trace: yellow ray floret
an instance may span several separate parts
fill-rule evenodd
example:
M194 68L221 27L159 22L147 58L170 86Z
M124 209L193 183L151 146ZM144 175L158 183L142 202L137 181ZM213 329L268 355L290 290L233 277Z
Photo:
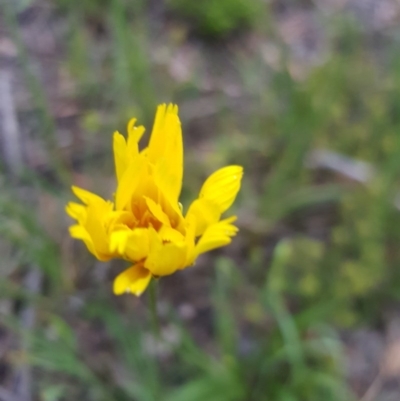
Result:
M200 254L227 245L238 230L233 224L235 216L221 220L221 216L233 203L240 188L243 171L241 166L232 165L219 169L206 180L201 189L198 197L189 207L185 217L182 213L182 207L179 202L183 176L183 148L181 126L176 105L162 105L158 106L148 147L139 152L139 142L145 130L143 126L136 126L136 119L130 120L127 127L127 139L118 132L114 132L113 143L115 170L117 182L114 202L108 201L88 191L74 186L72 190L82 203L70 202L66 208L67 214L77 222L70 229L71 236L84 242L90 252L100 260L109 260L113 258L121 258L131 262L132 266L117 276L114 282L114 293L118 295L127 292L139 296L145 291L152 277L166 276L191 265Z

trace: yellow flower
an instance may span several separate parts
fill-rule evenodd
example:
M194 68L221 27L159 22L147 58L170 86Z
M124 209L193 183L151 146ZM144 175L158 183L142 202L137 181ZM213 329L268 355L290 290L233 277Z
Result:
M137 296L141 295L148 285L152 277L169 275L180 269L190 266L200 254L229 244L238 230L233 224L235 216L221 220L221 216L232 204L239 190L243 171L241 166L232 165L219 169L206 180L201 189L198 197L190 206L185 215L178 200L181 190L183 174L183 150L181 126L176 105L163 105L158 106L153 128L148 146L139 152L138 143L145 131L144 126L135 126L136 120L132 119L127 125L128 136L126 140L118 131L114 133L113 144L117 185L113 201L108 201L86 190L73 186L72 190L83 204L71 202L66 206L66 212L78 223L70 227L70 235L74 238L82 240L93 255L100 260L105 261L114 258L122 258L134 264L115 278L114 285L114 294L130 292Z

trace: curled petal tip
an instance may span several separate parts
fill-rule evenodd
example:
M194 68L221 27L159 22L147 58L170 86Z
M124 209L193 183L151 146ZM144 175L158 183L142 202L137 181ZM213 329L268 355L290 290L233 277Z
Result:
M119 274L115 279L113 285L113 290L115 295L121 295L125 293L131 293L136 296L140 296L145 290L149 284L151 279L151 273L140 264L136 264Z

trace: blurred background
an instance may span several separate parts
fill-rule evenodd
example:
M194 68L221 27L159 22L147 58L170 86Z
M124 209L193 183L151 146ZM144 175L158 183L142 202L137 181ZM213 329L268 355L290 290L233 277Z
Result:
M399 0L0 0L0 401L154 401L399 401L400 395L400 6ZM162 329L162 339L152 336L147 297L113 296L112 280L127 264L122 262L99 263L80 242L69 239L64 204L73 199L71 183L111 198L115 185L111 147L114 129L125 133L126 121L134 115L150 131L157 104L171 101L179 104L185 143L185 171L182 201L185 208L196 196L205 176L228 163L244 165L243 187L234 206L240 231L230 246L202 256L195 266L159 281L158 308Z

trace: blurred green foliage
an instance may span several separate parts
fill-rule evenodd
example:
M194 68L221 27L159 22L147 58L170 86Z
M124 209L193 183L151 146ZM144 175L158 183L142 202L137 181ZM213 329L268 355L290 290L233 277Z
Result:
M167 4L180 18L189 21L189 25L200 36L213 40L225 39L233 34L233 33L254 27L266 10L266 4L259 0L204 0L200 2L195 2L188 0L169 0Z
M227 53L233 71L206 60L211 55L201 49L195 66L184 82L171 79L169 62L160 63L160 58L172 59L184 40L172 27L160 49L153 47L155 25L144 2L114 0L58 1L68 25L67 55L62 61L75 83L74 99L79 105L79 130L84 139L79 150L79 177L89 177L92 186L107 194L112 168L110 157L111 132L117 128L124 132L125 121L134 115L149 128L156 104L165 101L179 101L186 148L184 200L195 197L205 175L228 162L245 166L245 180L236 206L241 232L227 252L230 257L215 253L201 267L209 279L206 309L211 311L206 319L182 322L176 301L162 297L162 323L174 334L159 344L150 331L145 299L116 298L111 295L110 277L97 277L101 269L82 247L67 241L67 222L63 210L75 170L60 163L54 138L55 124L38 81L32 73L16 19L9 19L31 96L41 114L42 135L59 187L54 187L40 174L30 170L17 184L2 173L0 192L1 275L0 300L38 311L36 327L27 328L18 314L8 313L0 323L22 340L24 352L13 357L15 367L27 363L39 372L34 391L45 401L83 398L87 400L190 401L341 401L354 399L346 379L344 346L339 330L381 323L383 309L400 298L400 217L395 202L399 186L400 166L400 61L397 38L376 50L358 27L340 19L331 25L330 50L318 65L307 66L299 78L293 70L300 61L291 59L290 51L281 41L278 26L272 26L270 40L275 40L277 59L271 66L262 54L238 47ZM200 1L171 0L166 4L202 37L224 39L245 26L261 37L260 50L265 39L257 23L263 2L238 0ZM328 150L370 163L375 174L362 183L326 168L310 169L305 162L315 149ZM42 292L27 289L21 278L34 268L42 273ZM196 295L196 269L177 278ZM222 83L227 75L236 84L234 95ZM204 326L211 332L197 340L196 331ZM204 70L216 80L204 84ZM48 228L47 219L56 225Z

